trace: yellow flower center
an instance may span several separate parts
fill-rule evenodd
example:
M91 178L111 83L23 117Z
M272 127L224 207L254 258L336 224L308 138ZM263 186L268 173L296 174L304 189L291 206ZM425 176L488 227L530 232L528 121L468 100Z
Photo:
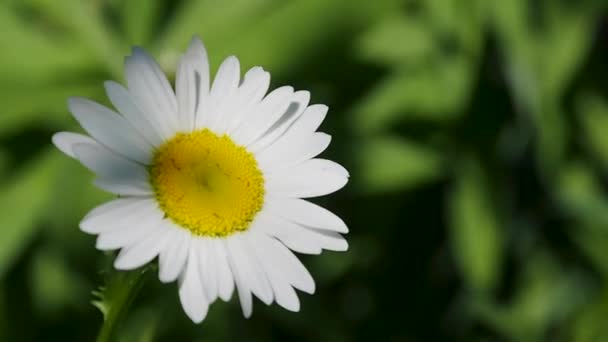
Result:
M207 129L188 133L180 133L160 146L156 151L152 165L149 170L151 183L157 200L165 215L179 225L190 230L194 235L220 237L247 230L256 213L262 208L264 195L264 178L253 155L243 147L235 144L227 135L219 136Z

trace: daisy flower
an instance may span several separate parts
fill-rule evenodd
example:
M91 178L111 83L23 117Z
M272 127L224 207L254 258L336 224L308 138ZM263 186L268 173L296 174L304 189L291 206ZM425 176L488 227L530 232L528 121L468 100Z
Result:
M135 48L125 60L126 87L112 81L105 82L105 89L114 110L84 98L69 98L69 110L88 135L61 131L53 136L53 142L62 152L75 159L96 174L95 186L119 196L88 213L80 223L81 231L97 235L96 247L101 250L120 250L113 265L117 270L136 269L158 258L159 279L163 282L178 281L180 303L193 322L201 322L207 314L208 306L218 298L228 302L236 288L244 316L249 317L252 311L252 294L268 305L274 301L287 310L298 311L300 304L295 289L312 294L315 290L314 280L292 251L307 254L319 254L323 250L345 251L348 246L342 234L348 231L344 222L331 212L304 199L330 194L342 188L350 178L346 169L332 161L315 158L329 146L331 136L317 131L328 110L326 105L309 105L310 93L287 86L280 87L267 94L271 75L260 67L249 69L241 80L239 61L234 55L226 58L211 82L207 53L201 41L195 37L178 63L174 90L158 64L143 49Z

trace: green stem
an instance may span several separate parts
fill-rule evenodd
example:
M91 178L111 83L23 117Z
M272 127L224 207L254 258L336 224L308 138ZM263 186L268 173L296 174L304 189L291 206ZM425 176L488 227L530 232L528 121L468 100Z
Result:
M142 287L145 279L145 274L149 267L128 272L115 271L110 277L105 288L101 293L97 293L101 299L92 303L101 310L104 315L104 320L97 338L97 342L105 342L114 341L117 329L130 307L133 301Z

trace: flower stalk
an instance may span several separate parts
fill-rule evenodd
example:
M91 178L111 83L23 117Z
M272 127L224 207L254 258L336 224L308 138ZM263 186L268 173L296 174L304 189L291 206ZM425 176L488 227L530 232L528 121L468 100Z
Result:
M145 280L147 271L150 267L127 272L112 270L105 287L101 288L99 291L95 291L94 294L98 299L92 302L104 315L104 320L97 337L97 342L105 342L114 341L119 326L129 310L131 305L142 287Z

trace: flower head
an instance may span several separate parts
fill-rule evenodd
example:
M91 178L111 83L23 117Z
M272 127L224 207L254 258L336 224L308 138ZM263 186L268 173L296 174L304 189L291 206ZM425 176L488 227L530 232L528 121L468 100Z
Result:
M248 317L252 311L252 293L267 305L274 301L288 310L299 311L299 301L294 289L314 293L315 285L312 277L292 252L319 254L323 249L343 251L348 247L341 234L348 231L343 221L327 210L303 199L325 195L337 191L346 184L349 176L345 169L332 161L315 158L329 146L330 136L316 131L328 112L325 105L309 105L309 93L284 86L267 93L271 76L259 66L249 69L241 80L239 63L236 57L228 57L221 65L214 80L210 81L208 58L202 42L195 38L179 62L174 90L158 65L143 49L135 48L125 62L127 87L111 81L105 83L106 91L115 111L83 98L69 99L69 109L88 135L61 131L53 136L53 142L61 151L79 161L97 175L95 184L102 189L121 196L92 210L80 223L81 230L98 236L96 246L100 250L120 250L113 266L120 270L139 268L158 257L160 281L167 282L178 280L180 300L187 315L195 322L203 321L210 304L218 298L229 301L236 286L244 315Z

